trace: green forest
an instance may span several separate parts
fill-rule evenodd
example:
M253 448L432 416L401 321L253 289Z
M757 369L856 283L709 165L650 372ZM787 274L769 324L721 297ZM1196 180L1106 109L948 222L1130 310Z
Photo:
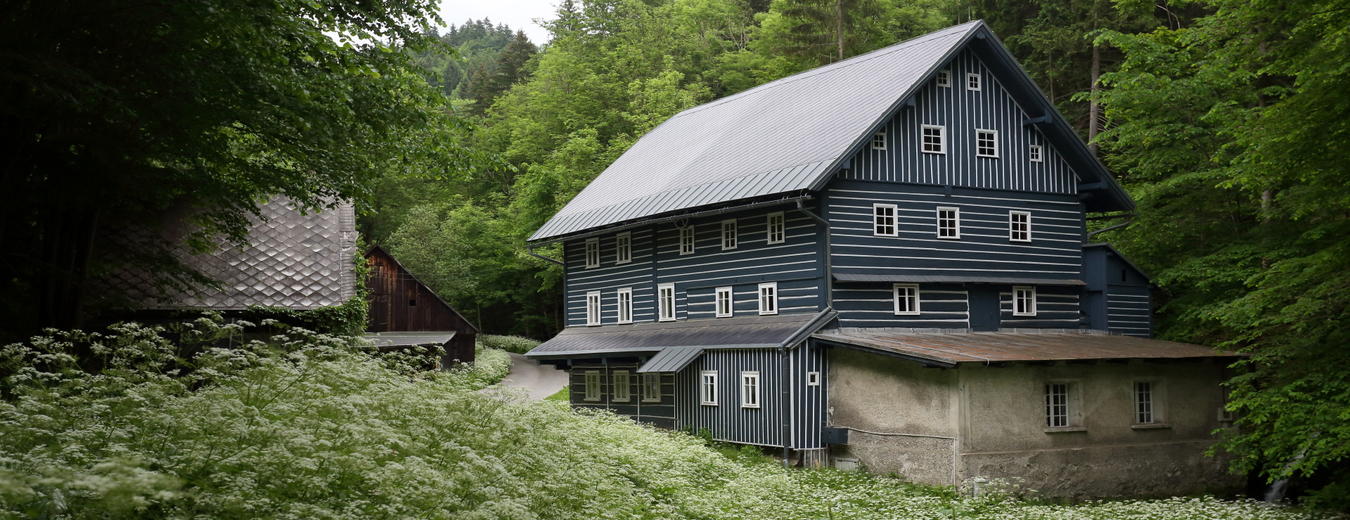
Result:
M98 311L116 302L88 282L119 266L136 265L156 273L165 287L211 284L163 249L119 247L111 230L150 223L180 204L200 208L188 246L207 251L218 237L243 241L249 218L270 195L283 194L315 210L345 198L357 202L364 243L383 246L486 332L546 338L560 327L560 271L527 254L525 239L643 134L686 108L960 22L983 18L1136 200L1137 210L1090 223L1154 279L1158 337L1246 352L1228 391L1240 427L1217 448L1233 456L1233 469L1271 481L1293 477L1310 490L1313 503L1350 509L1350 333L1350 96L1350 2L1343 0L1248 1L1020 0L563 0L547 24L549 42L531 42L518 29L480 19L443 25L431 0L280 0L265 3L169 2L152 9L65 0L21 3L0 16L0 146L5 204L0 205L1 342L25 338L44 327L73 328L99 323ZM6 378L24 371L7 365Z

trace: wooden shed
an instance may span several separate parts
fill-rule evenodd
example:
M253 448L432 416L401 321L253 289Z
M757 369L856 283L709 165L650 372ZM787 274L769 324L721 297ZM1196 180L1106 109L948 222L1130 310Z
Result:
M469 362L473 360L477 327L422 283L386 251L377 246L370 249L366 255L369 272L367 283L370 299L369 320L369 331L379 333L417 331L429 332L434 331L453 333L445 343L446 353L444 366L448 366L454 361Z

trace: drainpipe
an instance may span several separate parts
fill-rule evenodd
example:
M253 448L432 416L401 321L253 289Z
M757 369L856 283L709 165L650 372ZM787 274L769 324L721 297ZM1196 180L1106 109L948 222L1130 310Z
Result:
M526 253L530 256L544 260L548 262L556 264L561 266L565 266L564 262L551 258L535 253L534 250L537 246L533 245L528 245Z
M1126 227L1132 223L1133 219L1132 217L1124 222L1114 225L1095 231L1088 233L1087 238L1090 243L1093 237L1099 234Z
M824 234L825 256L824 262L825 280L825 303L828 308L832 303L832 287L833 283L832 274L832 255L830 227L828 222L809 210L804 208L803 200L799 199L796 202L797 210L808 216L825 227L824 228Z

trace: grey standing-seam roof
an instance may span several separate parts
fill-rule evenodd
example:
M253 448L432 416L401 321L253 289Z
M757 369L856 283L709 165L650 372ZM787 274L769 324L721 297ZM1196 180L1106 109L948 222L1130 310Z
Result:
M781 346L805 327L819 320L817 314L791 314L767 317L755 316L733 318L643 323L628 325L609 325L602 327L570 327L528 352L525 356L535 358L555 358L594 355L659 352L672 347L691 347L727 349L772 348Z
M677 373L703 354L704 349L697 347L672 347L661 351L637 369L637 373Z

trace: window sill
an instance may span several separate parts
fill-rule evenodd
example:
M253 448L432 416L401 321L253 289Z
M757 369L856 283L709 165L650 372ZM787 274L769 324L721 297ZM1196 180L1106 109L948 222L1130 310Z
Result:
M1170 429L1173 427L1167 423L1154 423L1152 424L1135 424L1131 425L1131 430L1153 430Z
M702 407L703 406L714 407L718 406L717 403L700 403Z
M654 403L659 403L662 401L659 399L644 399L640 402L643 403L649 403L647 404Z
M1044 429L1044 433L1050 434L1063 433L1073 433L1086 432L1087 428L1083 426L1068 426L1064 427L1048 427Z

